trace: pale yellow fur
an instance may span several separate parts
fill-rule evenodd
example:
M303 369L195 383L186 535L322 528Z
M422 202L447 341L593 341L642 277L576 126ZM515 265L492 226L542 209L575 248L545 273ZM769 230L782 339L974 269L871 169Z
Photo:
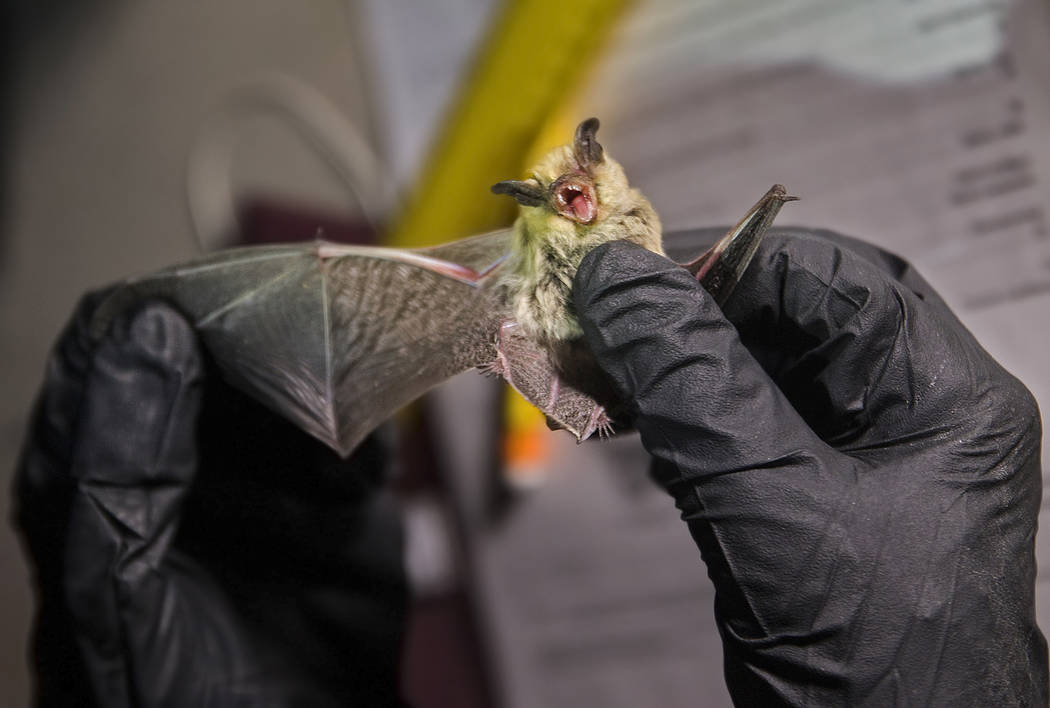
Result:
M589 169L596 190L597 216L590 225L581 224L562 216L546 205L534 207L522 206L514 227L513 252L500 284L508 289L517 321L528 334L542 341L556 341L579 337L582 332L570 306L572 280L584 255L593 248L608 241L629 240L657 253L663 253L659 218L649 202L639 191L630 187L621 165L606 154L601 163ZM532 169L530 176L539 182L545 192L556 179L564 174L579 174L580 170L570 146L562 146L551 151Z

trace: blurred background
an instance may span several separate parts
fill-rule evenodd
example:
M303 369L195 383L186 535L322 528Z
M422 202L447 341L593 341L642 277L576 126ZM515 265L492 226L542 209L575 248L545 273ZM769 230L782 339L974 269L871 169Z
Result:
M838 229L895 251L917 264L989 350L1050 407L1047 312L1050 299L1050 4L1044 0L647 0L561 4L547 0L367 0L179 2L25 0L4 5L4 109L0 116L0 346L4 377L0 408L0 466L6 515L10 479L48 349L83 291L231 244L325 238L420 246L510 223L512 204L487 192L494 181L519 176L532 155L567 140L579 118L600 116L600 140L657 207L668 229L732 224L775 181L804 199L785 208L779 223ZM709 581L671 500L646 480L646 457L634 435L577 447L500 385L469 372L442 387L407 422L399 473L410 542L406 555L417 597L406 655L406 693L418 706L698 705L727 706ZM0 543L0 705L24 706L28 698L25 640L32 612L28 577L17 540L5 526ZM1050 584L1039 576L1039 617L1050 617ZM1043 569L1050 560L1050 544L1042 538L1037 547ZM699 251L700 245L671 238L672 249Z

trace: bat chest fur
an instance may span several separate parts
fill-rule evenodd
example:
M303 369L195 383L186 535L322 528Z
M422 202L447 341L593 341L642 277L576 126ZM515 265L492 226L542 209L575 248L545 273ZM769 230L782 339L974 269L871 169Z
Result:
M534 256L532 267L518 282L514 298L514 310L517 321L532 337L545 341L559 341L574 338L582 334L578 323L571 307L571 296L572 280L584 252L565 254L547 246Z
M572 306L571 292L574 276L585 254L602 243L620 239L630 240L658 253L662 253L659 220L646 201L641 197L627 210L606 218L600 227L582 232L549 232L544 229L533 231L521 220L516 224L515 259L504 281L516 320L529 336L540 341L551 343L574 339L583 334Z

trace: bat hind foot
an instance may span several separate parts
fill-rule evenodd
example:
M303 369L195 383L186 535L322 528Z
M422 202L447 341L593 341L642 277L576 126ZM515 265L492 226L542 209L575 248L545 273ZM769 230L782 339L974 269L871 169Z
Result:
M592 413L590 422L587 428L588 432L582 437L587 438L592 434L597 433L600 439L607 439L615 434L612 418L608 415L603 407L599 405L595 405Z

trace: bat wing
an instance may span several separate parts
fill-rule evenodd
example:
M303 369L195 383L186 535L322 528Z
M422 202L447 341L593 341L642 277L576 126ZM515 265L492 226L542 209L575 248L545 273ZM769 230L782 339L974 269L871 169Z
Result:
M694 260L684 265L714 298L719 305L724 305L735 286L745 271L765 234L785 202L798 200L796 196L789 196L783 185L775 184L751 208L739 222L732 228L712 247Z
M485 282L497 270L509 244L509 232L500 231L430 249L412 251L324 243L236 249L128 283L103 305L95 319L95 335L100 335L113 315L132 301L151 296L169 300L193 322L203 342L229 381L344 455L391 414L448 377L496 358L494 336L506 314L502 301Z
M486 367L499 372L532 403L581 440L610 426L600 383L564 375L553 354L521 334L496 288L488 287L510 249L509 229L429 248L412 251L325 243L235 249L124 284L98 309L92 333L100 337L115 313L143 297L160 297L173 303L193 322L205 346L230 382L345 455L392 413L442 381L469 368ZM728 296L783 202L793 199L778 184L711 250L686 266L721 303Z

